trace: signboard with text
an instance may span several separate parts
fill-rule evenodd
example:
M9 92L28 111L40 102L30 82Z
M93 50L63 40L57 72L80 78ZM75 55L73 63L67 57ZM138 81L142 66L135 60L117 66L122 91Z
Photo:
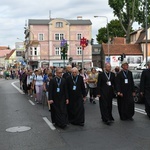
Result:
M136 66L142 62L143 58L143 57L139 55L140 56L126 56L125 60L126 58L126 60L129 64L129 66L132 66L130 67L135 66ZM115 67L116 66L120 66L121 64L120 58L119 60L120 55L116 56L110 56L110 60L111 66Z

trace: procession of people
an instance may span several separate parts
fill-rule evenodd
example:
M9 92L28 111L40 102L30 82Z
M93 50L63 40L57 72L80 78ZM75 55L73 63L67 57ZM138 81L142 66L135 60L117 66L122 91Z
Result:
M48 108L51 114L51 120L53 124L59 127L64 129L70 124L82 126L86 125L85 124L85 110L84 105L87 100L92 104L96 104L96 97L99 102L100 115L102 122L107 125L111 125L115 120L112 111L113 107L112 106L113 98L116 97L117 101L118 111L120 118L120 120L124 121L128 120L133 121L134 111L134 102L133 98L135 95L134 83L133 78L132 71L129 70L129 66L128 62L124 60L121 65L121 68L117 66L113 71L110 63L105 63L104 67L102 72L97 72L95 68L91 68L90 72L85 68L79 69L68 64L65 68L61 67L52 67L44 69L37 69L33 70L21 69L18 73L18 77L20 81L20 87L25 93L34 98L35 102L38 104L42 104L42 100L43 92L46 92L46 97ZM145 111L150 119L150 103L149 99L150 91L150 63L148 63L148 68L142 72L141 81L141 94L145 99Z

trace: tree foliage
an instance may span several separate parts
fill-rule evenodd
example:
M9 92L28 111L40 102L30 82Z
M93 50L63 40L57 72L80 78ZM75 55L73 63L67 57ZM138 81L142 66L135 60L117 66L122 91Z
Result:
M125 33L120 24L119 20L115 19L116 20L111 20L108 24L107 27L105 27L101 28L98 30L98 34L95 36L97 37L96 39L100 45L102 43L107 43L108 41L108 36L109 38L118 37L124 37ZM107 28L108 26L108 33L107 32ZM108 34L109 33L109 36Z
M147 14L147 25L150 26L150 0L147 0L147 10L146 7L146 1L144 0L140 0L139 3L140 3L136 16L135 21L136 21L140 24L141 24L142 27L145 28L145 26L146 20L145 22L146 16L146 12Z
M144 25L145 23L145 0L109 0L109 5L113 10L115 16L117 16L120 22L122 27L126 34L126 40L128 44L130 40L130 38L129 40L130 34L130 33L133 23L136 21L141 24ZM149 15L149 10L150 10L149 8L150 0L147 0L148 4L148 8L147 10Z

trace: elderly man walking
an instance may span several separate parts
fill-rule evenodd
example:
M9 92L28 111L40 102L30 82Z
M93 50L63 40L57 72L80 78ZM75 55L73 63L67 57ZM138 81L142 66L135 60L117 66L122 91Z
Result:
M83 77L78 74L78 70L75 66L73 69L72 67L72 75L70 76L66 79L67 83L69 99L68 110L68 114L69 122L72 124L77 125L84 126L85 117L84 106L84 102L86 99L86 92L84 84Z
M114 119L112 115L112 100L114 96L115 79L115 75L112 71L111 73L111 65L108 63L106 63L105 66L103 73L99 74L98 79L97 87L98 91L99 102L100 106L100 110L102 118L102 120L105 124L110 125L111 122L115 120Z
M48 100L51 105L51 115L52 123L54 123L61 128L65 128L67 126L68 122L67 107L68 102L69 104L68 96L66 80L63 78L62 77L62 70L61 68L57 68L56 71L56 76L50 81L49 88L49 100Z
M133 120L132 116L133 118L134 112L134 103L133 96L135 96L134 86L133 75L132 77L132 72L128 70L129 66L127 62L127 61L124 60L122 63L122 70L118 73L116 83L116 88L118 97L117 98L118 105L118 109L121 121L122 120L131 120L131 121Z

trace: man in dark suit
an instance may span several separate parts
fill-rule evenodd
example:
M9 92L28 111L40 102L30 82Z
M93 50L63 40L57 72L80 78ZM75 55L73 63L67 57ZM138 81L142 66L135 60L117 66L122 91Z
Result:
M112 72L111 71L111 66L108 62L107 64L106 62L104 70L101 74L99 74L98 78L97 89L98 95L97 95L99 98L100 110L103 122L108 125L110 125L111 122L115 120L114 119L112 115L112 100L114 96L115 76L116 75Z
M132 77L132 72L128 70L129 66L127 61L124 60L122 63L121 68L122 66L122 70L118 73L116 83L117 97L118 95L117 99L118 105L118 109L121 121L122 120L131 120L132 122L133 118L132 118L134 114L134 103L133 96L135 96L134 86L133 75Z
M66 71L63 75L63 79L64 77L65 79L69 76L71 75L71 71L72 67L71 65L67 65L66 67Z
M62 128L65 128L67 126L68 122L67 107L68 102L69 104L68 96L66 80L63 78L62 77L62 70L61 68L57 68L56 71L56 76L50 81L49 88L49 102L51 105L51 115L52 123L53 123L58 126Z
M147 63L148 68L145 70L143 70L141 77L140 83L140 87L141 95L144 96L145 100L145 110L147 114L147 115L150 119L150 62Z

